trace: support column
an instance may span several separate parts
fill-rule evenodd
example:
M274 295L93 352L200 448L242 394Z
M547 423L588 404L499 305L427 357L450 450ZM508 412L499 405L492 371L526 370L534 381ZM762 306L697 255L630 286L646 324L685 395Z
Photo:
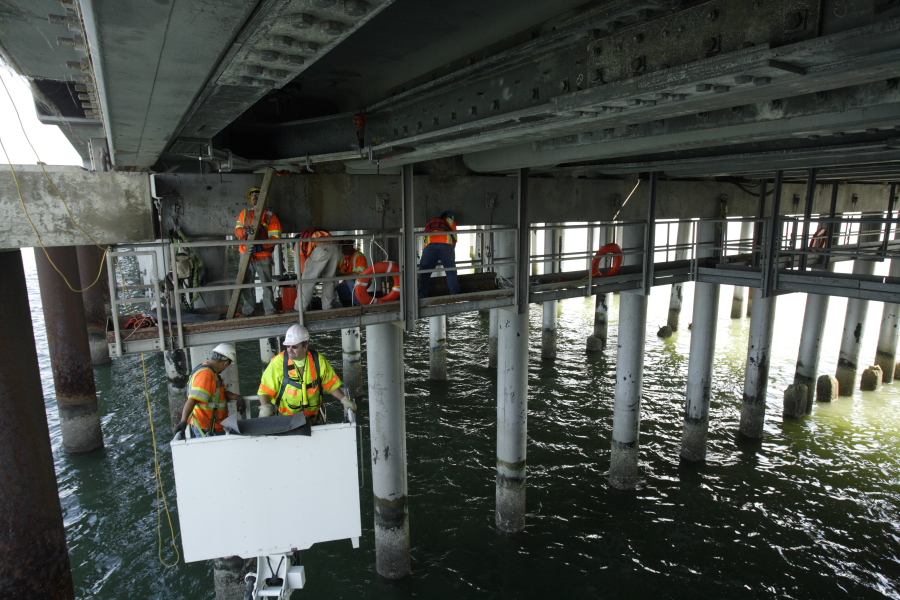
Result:
M276 338L263 338L259 340L261 364L264 370L274 357L281 352L279 338L275 337Z
M900 303L884 303L882 319L877 348L875 364L881 367L883 372L883 383L887 384L893 382L897 358L898 333L900 333L898 326L898 317L900 317ZM900 277L900 259L892 259L889 273L889 277Z
M678 331L680 324L680 317L683 301L683 283L677 283L672 285L667 324L674 332ZM683 222L678 224L676 243L681 248L675 251L675 260L685 260L689 257L690 253L688 246L691 241L693 224L689 222Z
M429 321L430 329L430 377L434 380L447 380L447 354L446 315L430 317Z
M864 333L869 301L861 299L852 298L848 300L845 321L836 374L839 386L839 395L845 397L853 395L857 388L858 382L858 367L861 348L861 343ZM853 274L870 275L874 272L875 262L867 260L854 260Z
M363 393L360 328L346 328L341 330L342 336L342 346L343 366L342 381L344 389L353 397L360 397Z
M762 438L764 425L769 368L777 297L762 298L762 289L753 287L753 306L752 310L742 407L739 432L746 437L754 439Z
M617 489L626 490L634 489L637 481L640 413L648 296L632 291L622 291L620 295L618 346L616 369L616 379L609 479L611 485ZM631 250L644 247L643 227L638 226L623 226L623 250ZM624 265L642 264L641 254L625 256Z
M80 289L86 290L82 293L82 300L84 304L87 331L92 361L94 365L106 364L110 362L109 346L106 335L107 323L109 308L109 294L108 279L105 266L104 251L98 247L93 245L76 247L80 278Z
M374 500L374 525L377 573L389 579L400 579L410 572L410 546L405 418L405 398L403 364L403 332L398 326L391 323L367 326L367 346L373 492Z
M497 386L498 397L497 428L496 525L503 532L516 532L522 530L525 524L527 418L528 338L528 313L520 315L507 311L501 311L498 315L499 345L499 356Z
M80 293L73 292L49 261L43 250L37 249L35 254L50 356L54 379L64 449L71 453L85 452L103 447L103 443L90 348L87 336L84 306ZM77 286L81 283L75 247L46 248L51 258L70 284Z
M795 385L802 384L807 386L807 400L805 412L810 414L815 397L822 340L829 302L829 295L808 294L803 323L800 344L793 382ZM828 270L834 270L832 265Z
M171 420L173 425L179 423L187 398L187 386L192 369L188 360L186 351L182 349L164 351L164 359L167 381L168 401Z
M744 304L746 287L741 286L735 286L734 289L731 313L731 319L741 319L744 315ZM742 244L752 243L753 235L753 222L741 222L740 239Z
M489 327L488 350L488 367L496 369L498 365L498 330L497 326L499 309L491 309L489 316Z
M75 597L45 408L21 251L0 251L0 306L4 307L4 318L0 320L0 338L7 343L0 344L0 442L0 507L4 523L0 530L0 547L4 548L0 562L0 586L6 598L48 598L71 599Z
M542 337L541 356L542 360L555 360L557 356L559 303L556 299L542 303ZM561 271L561 262L559 257L563 250L564 238L564 229L546 229L544 237L544 254L553 257L544 261L544 274L556 273Z
M492 262L505 262L515 255L515 235L509 231L499 233L488 233L491 237L491 256ZM502 309L491 309L490 314L489 337L489 351L488 366L493 369L498 367L498 322L503 313ZM514 268L510 266L493 267L494 272L503 277L510 278L515 277ZM497 228L504 227L497 224Z
M608 293L601 293L596 296L595 304L594 323L593 333L587 339L587 352L597 352L601 351L606 347L608 336L608 322L609 306L612 294Z
M719 284L696 282L695 287L693 309L693 324L691 336L684 422L680 458L690 461L703 461L706 457L712 377L717 328L717 314L720 290ZM698 227L698 242L705 243L714 241L716 224L711 222L699 222ZM714 255L712 248L698 251L700 259Z

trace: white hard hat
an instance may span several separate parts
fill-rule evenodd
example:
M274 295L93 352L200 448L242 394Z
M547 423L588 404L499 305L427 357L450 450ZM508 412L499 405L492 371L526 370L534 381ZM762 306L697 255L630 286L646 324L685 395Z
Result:
M213 348L213 355L217 354L230 360L233 362L236 362L236 350L234 344L230 343L222 343Z
M301 343L309 341L309 333L306 327L302 325L296 324L287 329L285 339L283 344L287 346L292 345L297 345Z

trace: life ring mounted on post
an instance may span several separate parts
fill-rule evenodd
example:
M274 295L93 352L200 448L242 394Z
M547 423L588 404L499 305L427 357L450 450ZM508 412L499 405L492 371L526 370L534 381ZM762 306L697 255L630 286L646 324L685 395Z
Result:
M394 302L400 299L400 286L399 265L391 261L386 262L380 262L368 267L362 274L363 277L356 280L355 287L355 292L357 300L363 305L378 303ZM385 296L380 298L374 298L368 291L368 287L373 277L364 277L365 275L380 274L382 273L399 273L393 276L393 286L391 292Z
M813 235L810 240L809 247L812 249L825 248L827 239L828 232L827 228L819 228Z
M620 246L614 243L610 243L605 245L598 250L591 264L592 277L601 277L614 276L620 272L623 261L622 250ZM604 256L610 254L614 254L613 262L610 268L604 272L599 269Z

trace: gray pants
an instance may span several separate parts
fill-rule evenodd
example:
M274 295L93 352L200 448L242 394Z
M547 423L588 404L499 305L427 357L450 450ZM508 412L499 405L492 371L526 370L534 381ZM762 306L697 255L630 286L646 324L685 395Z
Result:
M341 258L341 253L336 243L323 243L319 242L307 260L301 279L302 284L295 308L298 312L301 308L305 311L308 307L312 297L316 278L321 277L334 277ZM335 281L322 282L322 305L325 310L331 309L335 293Z
M260 282L264 283L268 283L272 281L272 268L273 262L271 257L256 261L251 260L250 265L244 279L244 283L252 283L257 276ZM255 289L251 288L242 290L243 307L241 312L247 316L253 313L255 301ZM273 287L265 287L263 290L263 306L266 315L270 315L275 313Z

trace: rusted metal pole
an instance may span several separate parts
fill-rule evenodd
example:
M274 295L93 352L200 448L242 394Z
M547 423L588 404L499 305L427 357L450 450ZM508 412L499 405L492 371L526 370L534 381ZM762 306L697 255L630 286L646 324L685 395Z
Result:
M0 344L0 443L0 509L4 524L0 529L0 587L5 598L44 598L71 599L75 598L46 414L21 254L20 250L0 251L0 304L5 308L5 317L0 320L0 339L17 342Z
M79 269L75 247L46 248L50 261L43 250L36 250L35 254L50 356L60 420L63 446L66 451L72 453L85 452L104 447L90 349L87 334L84 305L81 294L71 290L69 283L77 287L80 283ZM52 267L51 260L64 276L66 280Z
M76 247L80 277L80 289L85 289L82 293L91 358L94 365L106 364L110 362L109 346L106 336L107 322L109 311L109 289L103 250L97 246L90 245Z

